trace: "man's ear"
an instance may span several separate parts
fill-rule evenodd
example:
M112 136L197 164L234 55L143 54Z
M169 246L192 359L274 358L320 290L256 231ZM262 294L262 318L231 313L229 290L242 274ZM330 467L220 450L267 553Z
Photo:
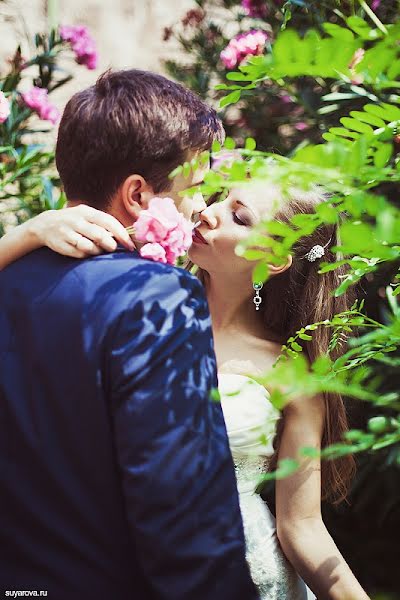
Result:
M291 267L293 260L292 256L290 253L287 257L287 258L286 262L280 265L274 265L270 263L268 263L268 267L270 272L272 275L276 275L280 274L284 272Z
M148 202L150 197L155 196L152 188L143 177L137 174L134 174L127 177L120 188L121 198L123 204L126 211L132 216L133 220L136 220L143 209L147 208Z

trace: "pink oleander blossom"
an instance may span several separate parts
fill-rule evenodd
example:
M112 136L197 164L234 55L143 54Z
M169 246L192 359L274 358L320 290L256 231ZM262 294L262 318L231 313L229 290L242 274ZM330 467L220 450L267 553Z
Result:
M256 18L265 18L268 13L268 9L265 0L242 0L241 4L244 10L245 14L251 17Z
M47 120L53 124L57 123L60 117L60 111L48 101L48 90L44 88L40 88L36 86L21 95L26 106L36 112L42 120Z
M226 48L221 52L220 57L226 68L231 69L244 62L248 56L253 55L253 56L262 54L265 48L265 44L269 36L264 30L252 30L248 32L239 34L232 38Z
M59 33L62 40L70 43L71 47L75 54L76 60L79 64L83 64L90 70L96 69L98 64L98 55L95 42L93 38L90 34L87 27L79 25L80 26L73 26L65 25L59 27Z
M40 88L36 86L34 86L26 92L21 94L25 105L33 110L37 111L41 110L42 106L48 103L48 90L44 88Z
M46 120L50 122L54 125L59 121L61 114L60 116L60 112L55 105L47 104L43 106L39 112L39 115L41 119Z
M9 116L10 114L10 106L9 102L2 91L0 91L0 124L5 122Z
M177 209L172 199L155 197L150 200L148 209L142 211L134 225L135 237L138 241L147 242L140 251L141 256L162 262L167 262L170 264L174 264L177 258L184 255L192 243L193 224L188 221L184 217ZM158 246L165 250L163 254Z

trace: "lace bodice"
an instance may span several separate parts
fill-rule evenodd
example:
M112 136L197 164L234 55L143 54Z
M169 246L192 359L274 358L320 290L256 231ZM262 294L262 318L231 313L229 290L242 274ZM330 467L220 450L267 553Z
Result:
M268 459L273 453L273 440L279 415L279 410L275 409L269 400L269 394L264 387L249 377L242 375L219 373L219 389L221 397L221 402L227 429L231 451L234 460L239 493L253 493L260 476L268 468Z

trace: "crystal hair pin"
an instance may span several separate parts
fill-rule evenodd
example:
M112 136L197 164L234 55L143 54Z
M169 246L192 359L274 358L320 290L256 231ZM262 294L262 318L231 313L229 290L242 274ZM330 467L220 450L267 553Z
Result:
M310 262L314 262L318 259L325 255L325 250L331 242L332 238L330 238L330 240L323 246L319 244L314 245L305 255L301 257L306 259Z

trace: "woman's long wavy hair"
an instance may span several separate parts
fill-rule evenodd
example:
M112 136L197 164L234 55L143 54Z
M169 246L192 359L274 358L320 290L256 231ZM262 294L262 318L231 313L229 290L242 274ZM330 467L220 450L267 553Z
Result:
M329 263L337 259L329 248L339 244L337 224L321 224L314 232L299 239L292 249L292 265L286 271L270 278L264 285L260 294L263 300L260 309L263 313L266 334L270 332L283 343L301 328L309 324L331 319L334 315L350 308L355 298L354 293L350 291L338 297L333 296L334 290L338 287L346 270L345 266L318 275L320 261L311 262L303 257L315 245L326 246L323 260ZM346 456L333 460L322 460L322 499L338 504L346 498L350 482L354 474L355 464L353 456ZM340 394L324 393L323 398L325 405L325 418L321 444L322 448L343 440L343 434L349 429L345 406ZM273 219L288 224L294 215L305 214L314 214L316 206L326 198L318 191L304 192L297 190L291 190L288 200L282 202ZM312 332L312 341L299 341L311 363L319 356L328 354L328 349L331 336L330 329L322 326ZM275 468L285 419L285 411L283 410L274 443L275 453L271 463L271 468ZM336 359L343 351L343 346L330 352L331 358ZM204 283L204 273L200 268L196 274Z

